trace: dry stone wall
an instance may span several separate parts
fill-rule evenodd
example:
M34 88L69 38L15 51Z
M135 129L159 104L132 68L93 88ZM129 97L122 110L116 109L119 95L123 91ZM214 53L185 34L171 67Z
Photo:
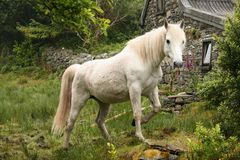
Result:
M52 48L47 48L43 53L45 64L54 70L60 70L65 69L72 64L81 64L87 61L89 61L95 59L101 59L110 57L116 54L117 53L105 53L98 55L95 56L90 54L76 52L70 49L66 49L64 48L58 49L54 48L50 47Z

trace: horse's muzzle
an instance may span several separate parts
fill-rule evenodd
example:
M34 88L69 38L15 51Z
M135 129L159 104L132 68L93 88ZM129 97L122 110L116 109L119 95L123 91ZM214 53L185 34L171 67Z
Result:
M174 62L174 68L180 68L184 65L183 64L182 62Z

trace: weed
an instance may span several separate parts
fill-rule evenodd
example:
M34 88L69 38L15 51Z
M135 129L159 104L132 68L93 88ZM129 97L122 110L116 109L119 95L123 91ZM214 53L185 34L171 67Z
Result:
M185 32L186 32L187 37L189 37L189 39L197 39L201 37L201 31L200 33L199 29L193 28L187 28Z
M109 159L112 160L117 160L118 158L117 157L117 153L116 148L114 144L108 142L107 144Z

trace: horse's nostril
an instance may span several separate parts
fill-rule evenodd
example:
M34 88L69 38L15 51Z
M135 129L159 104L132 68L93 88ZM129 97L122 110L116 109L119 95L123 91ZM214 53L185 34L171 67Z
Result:
M174 62L174 67L177 68L181 68L183 65L183 63L181 62Z

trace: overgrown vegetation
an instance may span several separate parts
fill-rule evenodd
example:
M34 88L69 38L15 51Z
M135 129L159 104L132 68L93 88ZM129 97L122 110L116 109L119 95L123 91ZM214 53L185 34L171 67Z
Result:
M193 160L199 160L203 159L216 160L223 159L221 160L238 159L240 158L240 152L239 154L240 146L240 142L239 144L236 137L229 137L227 140L221 132L219 123L214 127L209 129L209 128L204 127L201 123L197 123L196 129L194 133L197 139L197 140L193 141L189 139L190 150L188 154L188 159Z
M221 37L216 37L217 43L217 47L219 51L219 57L217 61L217 65L204 79L203 83L199 85L199 94L206 100L210 102L210 106L214 106L218 108L217 122L219 122L224 132L227 136L233 135L240 136L240 97L240 53L240 17L240 0L238 0L235 7L235 11L233 16L227 18L225 25L225 29Z

